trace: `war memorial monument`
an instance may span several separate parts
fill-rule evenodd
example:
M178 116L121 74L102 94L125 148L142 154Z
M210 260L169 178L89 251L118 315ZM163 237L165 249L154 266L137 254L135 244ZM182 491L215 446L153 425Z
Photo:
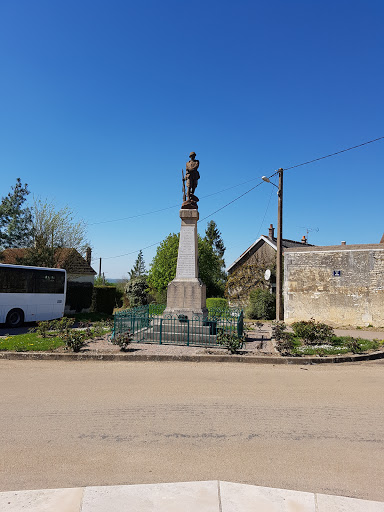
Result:
M167 292L167 305L152 304L126 310L115 314L114 331L115 335L126 332L130 332L135 342L205 346L217 346L217 332L237 333L241 338L243 331L243 315L241 311L235 311L233 309L219 310L212 308L209 313L206 304L206 287L199 277L198 244L197 223L199 219L198 204L199 200L195 193L200 176L198 169L199 163L193 151L186 165L186 174L182 173L183 200L179 213L181 220L176 276L168 285Z
M176 273L175 279L168 285L167 294L167 306L164 314L184 315L188 320L197 315L207 318L208 312L206 305L206 287L199 277L198 258L198 247L197 224L199 217L198 207L197 203L199 200L194 193L200 177L198 169L199 165L199 161L195 159L196 154L193 152L189 154L190 159L186 164L186 171L185 178L182 170L183 196L183 202L179 213L181 220L181 226Z

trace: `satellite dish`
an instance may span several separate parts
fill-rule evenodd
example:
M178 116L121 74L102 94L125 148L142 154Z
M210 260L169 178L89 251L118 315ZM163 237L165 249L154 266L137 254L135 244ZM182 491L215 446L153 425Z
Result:
M268 280L270 279L271 275L271 270L269 269L268 268L265 272L264 276L265 280L269 281Z

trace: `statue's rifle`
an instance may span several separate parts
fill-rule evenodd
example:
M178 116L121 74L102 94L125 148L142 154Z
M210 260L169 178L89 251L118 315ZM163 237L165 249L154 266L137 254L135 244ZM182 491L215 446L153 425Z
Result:
M185 179L183 169L182 170L182 180L183 186L182 184L183 198L183 202L187 201L186 200L186 196L185 183Z

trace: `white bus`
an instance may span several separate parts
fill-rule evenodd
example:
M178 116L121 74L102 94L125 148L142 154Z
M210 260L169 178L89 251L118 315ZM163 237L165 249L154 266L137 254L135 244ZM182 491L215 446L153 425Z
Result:
M6 323L11 327L18 327L24 322L48 320L62 317L64 313L67 283L66 274L65 270L59 269L2 264L0 262L0 323Z

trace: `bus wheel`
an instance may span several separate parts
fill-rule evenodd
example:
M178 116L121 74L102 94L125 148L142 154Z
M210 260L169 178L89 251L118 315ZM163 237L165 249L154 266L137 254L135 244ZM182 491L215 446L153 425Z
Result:
M21 326L24 320L24 314L22 310L20 309L12 309L8 314L6 320L7 325L10 327L17 327Z

